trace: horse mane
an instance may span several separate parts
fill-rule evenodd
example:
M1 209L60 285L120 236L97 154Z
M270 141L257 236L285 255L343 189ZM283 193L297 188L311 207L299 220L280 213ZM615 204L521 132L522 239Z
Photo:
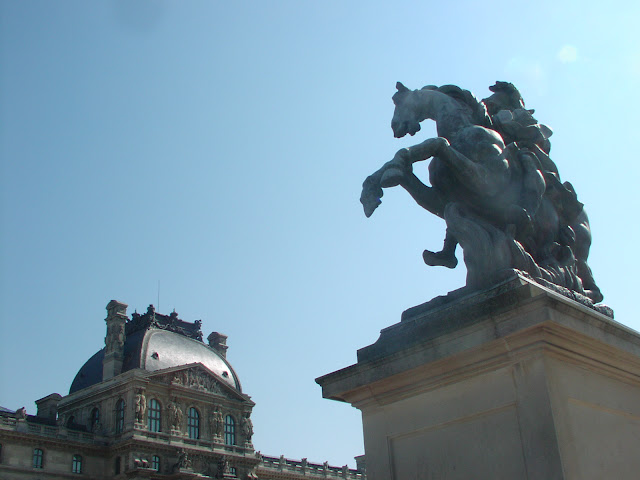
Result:
M455 85L445 85L438 87L434 85L428 85L422 88L422 90L434 90L445 94L466 106L470 108L472 113L472 119L475 124L486 127L491 127L492 123L487 111L486 106L482 103L468 90L463 89Z

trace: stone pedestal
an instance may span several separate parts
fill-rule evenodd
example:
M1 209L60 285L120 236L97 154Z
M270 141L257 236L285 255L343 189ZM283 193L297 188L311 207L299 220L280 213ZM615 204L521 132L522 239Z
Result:
M358 363L317 379L324 397L350 403L362 412L368 480L448 479L473 480L556 479L638 479L640 470L640 334L593 310L519 277L488 290L447 301L438 299L405 312L401 322L383 330L377 342L358 351Z

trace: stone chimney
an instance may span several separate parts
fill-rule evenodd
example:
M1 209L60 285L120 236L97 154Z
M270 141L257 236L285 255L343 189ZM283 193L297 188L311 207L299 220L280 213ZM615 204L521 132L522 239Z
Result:
M36 401L35 401L37 408L37 416L47 418L55 421L57 417L58 405L62 397L59 393L53 393Z
M228 348L226 344L227 340L227 336L218 332L212 332L207 338L210 347L217 351L221 357L226 358L226 352Z
M126 314L127 304L121 303L115 300L111 300L106 307L108 314L105 320L107 325L107 333L105 339L105 353L103 361L103 381L111 378L121 373L124 356L125 325L128 318Z

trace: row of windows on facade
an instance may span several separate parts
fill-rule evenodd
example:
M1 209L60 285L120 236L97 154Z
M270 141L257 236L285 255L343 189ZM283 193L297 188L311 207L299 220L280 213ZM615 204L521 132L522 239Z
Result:
M44 468L44 451L38 447L33 450L33 459L32 464L33 468L42 469ZM81 455L75 454L72 456L71 467L71 473L81 474L82 472L83 460Z
M147 425L150 432L162 432L162 411L160 403L155 399L151 399L148 405L147 416ZM200 439L200 414L194 406L188 409L187 422L187 432L190 439ZM225 444L230 445L236 445L236 420L230 415L226 415L224 419L224 434ZM116 404L115 415L115 434L122 433L124 429L125 411L124 399L120 399ZM99 422L99 411L95 407L91 415L92 424Z
M33 452L33 468L42 469L44 468L44 451L39 448L35 448ZM81 455L75 454L72 458L71 469L72 473L81 474L83 466L83 460ZM160 470L161 461L159 455L153 455L151 461L151 468L156 471ZM121 470L121 457L117 457L115 460L115 473L119 474Z

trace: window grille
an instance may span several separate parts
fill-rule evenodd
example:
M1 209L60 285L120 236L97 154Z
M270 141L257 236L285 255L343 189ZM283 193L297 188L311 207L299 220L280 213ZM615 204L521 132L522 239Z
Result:
M81 474L82 472L82 456L78 455L73 455L72 464L72 473Z
M188 411L187 425L188 429L188 435L190 439L200 439L200 418L199 413L194 407L190 407Z
M36 447L33 451L33 468L43 469L43 450Z
M234 419L230 414L225 417L224 429L225 433L225 444L230 445L236 445L236 423Z
M151 399L149 403L148 412L148 427L149 431L154 432L161 432L161 407L159 402L155 399Z
M115 415L115 433L117 434L122 433L124 429L125 409L124 399L119 399L116 404Z
M90 417L90 430L92 430L93 431L100 421L100 413L98 408L97 407L92 409Z

